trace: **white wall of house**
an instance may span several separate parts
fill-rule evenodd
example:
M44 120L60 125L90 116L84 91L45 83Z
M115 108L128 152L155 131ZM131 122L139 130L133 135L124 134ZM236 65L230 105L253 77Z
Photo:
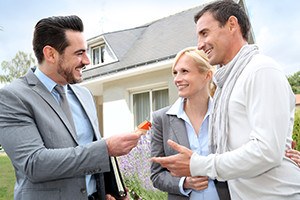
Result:
M173 79L171 73L171 65L170 68L160 70L133 76L116 80L103 84L103 129L104 137L119 133L129 132L135 129L134 124L134 118L132 110L132 94L134 93L146 91L152 89L165 88L169 88L169 102L172 103L174 102L174 94L177 96L176 88L173 85Z
M84 81L81 85L87 88L91 91L95 98L98 114L100 130L102 136L107 137L116 134L133 131L135 129L133 111L132 94L146 91L152 89L163 89L168 88L169 96L169 104L172 104L177 98L177 90L173 82L173 78L171 68L173 60L168 60L133 69L132 69L115 74L98 78L91 81Z

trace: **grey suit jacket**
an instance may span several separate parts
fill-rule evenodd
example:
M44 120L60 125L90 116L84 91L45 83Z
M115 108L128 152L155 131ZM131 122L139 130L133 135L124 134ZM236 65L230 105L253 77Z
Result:
M153 119L151 131L151 157L156 156L167 156L177 154L177 152L171 148L170 148L166 140L170 139L186 147L190 148L185 125L184 121L176 116L166 114L170 107L167 107L156 111L152 114ZM155 163L151 163L151 179L154 186L160 190L168 192L168 199L173 200L183 200L190 199L181 194L178 185L181 178L172 176L165 168L162 168L160 164Z
M77 85L72 85L71 88L81 104L93 128L96 141L93 142L86 146L79 146L77 141L76 134L64 114L62 110L51 94L32 72L34 71L30 70L25 76L16 80L9 85L0 90L0 143L10 158L16 172L15 199L20 200L30 200L83 199L87 199L85 180L85 175L90 174L102 173L109 170L109 158L105 141L100 139L97 115L92 95L87 89ZM100 179L99 184L103 186L102 174L100 174Z

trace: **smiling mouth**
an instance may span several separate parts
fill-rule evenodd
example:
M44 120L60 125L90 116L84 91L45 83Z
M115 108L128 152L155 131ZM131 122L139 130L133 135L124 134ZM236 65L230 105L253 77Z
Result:
M87 67L85 65L81 65L83 66L76 67L76 70L80 72L81 74L82 70L83 70Z
M179 90L183 89L187 87L187 85L177 85L178 90Z
M211 52L212 52L212 48L208 48L210 49L205 50L205 52L207 55L208 57Z
M76 67L76 71L81 75L82 75L82 72L83 68L82 67L78 67L77 69Z

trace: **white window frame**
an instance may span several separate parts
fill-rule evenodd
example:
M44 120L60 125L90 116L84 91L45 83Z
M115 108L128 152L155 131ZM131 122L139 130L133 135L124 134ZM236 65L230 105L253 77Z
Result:
M149 95L149 100L150 104L149 109L150 109L149 116L150 114L149 119L145 119L143 120L148 120L152 121L152 113L154 112L153 107L153 102L152 104L153 96L153 92L163 90L167 90L168 92L168 105L170 104L169 93L170 92L168 87L164 86L166 87L161 87L146 89L131 92L130 96L131 100L131 109L133 117L133 122L134 126L137 126L136 122L135 121L134 104L133 106L134 99L134 95L138 94L147 93L148 91Z
M94 39L88 41L88 53L90 57L90 61L91 61L90 65L85 68L88 69L101 66L104 65L117 61L117 59L114 53L108 44L105 40L103 36L95 38L92 38ZM97 48L99 48L99 62L98 64L94 64L93 50ZM107 53L103 52L104 55L105 53L104 60L105 58L104 62L101 62L101 47L102 47L106 48L103 50L108 52Z
M104 48L107 48L105 44L104 43L102 44L93 46L92 48L91 46L91 56L92 66L96 66L101 65L105 63L105 61L103 57L104 53L103 50L104 52ZM98 54L99 58L98 63L94 63L94 50L97 50L95 49L99 49L99 56Z

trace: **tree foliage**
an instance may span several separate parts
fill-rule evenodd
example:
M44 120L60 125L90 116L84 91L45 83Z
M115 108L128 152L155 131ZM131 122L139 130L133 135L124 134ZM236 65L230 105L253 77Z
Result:
M296 143L295 150L296 148L299 152L300 150L300 109L298 109L300 108L296 109L294 121L293 134L293 139ZM294 93L295 94L300 94L300 71L299 71L288 77L288 80L291 86Z
M4 74L0 74L0 83L6 83L10 82L15 79L19 77L24 75L28 70L30 66L34 65L35 61L31 54L26 54L25 52L19 51L11 61L4 61L1 63L2 73Z
M288 80L291 86L294 93L295 94L300 94L300 71L297 72L292 75L288 77Z
M299 152L300 150L300 109L297 109L295 113L294 123L293 132L293 139L296 143L295 150L296 148Z

